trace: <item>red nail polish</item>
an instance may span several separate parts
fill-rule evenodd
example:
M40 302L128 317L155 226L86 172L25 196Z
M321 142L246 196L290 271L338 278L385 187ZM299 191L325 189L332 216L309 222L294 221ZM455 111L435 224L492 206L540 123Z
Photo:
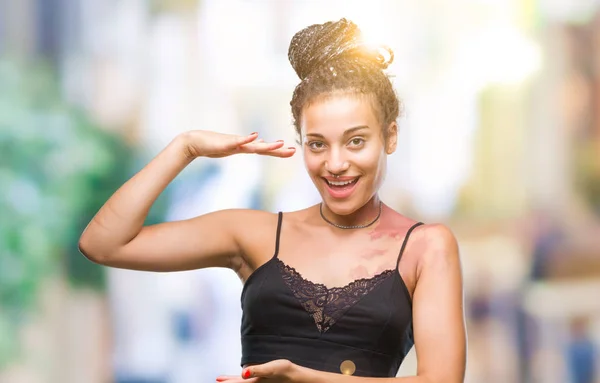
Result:
M244 379L247 379L251 377L251 373L249 369L246 369L243 373L243 375L242 375Z

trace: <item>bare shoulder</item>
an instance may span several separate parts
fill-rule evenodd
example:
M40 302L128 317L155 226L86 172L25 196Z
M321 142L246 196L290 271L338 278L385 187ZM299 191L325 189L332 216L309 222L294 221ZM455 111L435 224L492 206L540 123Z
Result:
M227 231L240 250L242 256L253 253L253 249L259 244L272 232L274 235L277 224L277 214L267 211L251 209L223 209L193 218L191 220L198 230L203 229L209 232L212 228L214 235L220 235L213 230L220 230ZM212 227L206 227L207 225Z
M279 214L261 210L247 209L226 209L211 214L219 215L235 229L237 239L244 240L249 240L253 238L260 240L256 237L262 233L267 232L271 229L275 229L277 225L278 215Z
M287 224L296 225L306 223L316 219L320 219L319 216L318 209L319 205L313 205L300 210L290 211L283 212L284 218Z
M440 223L436 223L432 224L422 224L419 229L426 245L427 245L427 250L432 251L439 251L443 252L456 249L458 245L455 235L448 226Z
M278 221L278 213L259 210L245 209L233 209L222 212L230 216L226 219L235 227L235 239L241 251L241 256L238 260L233 260L232 268L238 272L243 274L250 273L273 256L275 249L276 236Z
M459 254L458 242L455 235L449 227L440 223L434 223L432 224L423 224L416 229L415 247L418 247L418 252L420 255L418 263L418 267L419 275L424 269L435 268L447 268L460 263Z

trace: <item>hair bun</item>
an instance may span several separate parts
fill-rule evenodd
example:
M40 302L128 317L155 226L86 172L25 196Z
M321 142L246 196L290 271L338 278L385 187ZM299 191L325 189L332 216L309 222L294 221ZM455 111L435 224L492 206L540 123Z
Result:
M338 21L312 25L305 28L296 33L291 40L288 52L289 61L300 79L304 80L317 68L336 59L341 58L369 63L383 69L387 68L393 60L393 51L386 46L369 46L363 41L360 29L352 22L343 18Z

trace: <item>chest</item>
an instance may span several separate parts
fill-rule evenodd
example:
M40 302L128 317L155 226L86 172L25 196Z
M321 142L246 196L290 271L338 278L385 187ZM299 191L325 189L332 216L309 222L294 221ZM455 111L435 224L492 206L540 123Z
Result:
M299 227L292 227L281 232L278 258L286 264L293 268L305 279L325 286L330 288L344 286L356 280L370 278L386 271L395 269L401 245L401 240L392 235L377 235L373 232L352 233L351 235L338 236L332 235L326 230L310 230Z

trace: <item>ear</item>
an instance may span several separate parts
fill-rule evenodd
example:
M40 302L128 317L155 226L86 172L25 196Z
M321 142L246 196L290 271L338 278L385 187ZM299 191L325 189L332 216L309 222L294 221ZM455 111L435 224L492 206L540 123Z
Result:
M398 132L398 127L397 122L393 121L395 122L390 123L387 128L387 139L385 143L386 149L386 153L389 155L395 152L397 146Z

